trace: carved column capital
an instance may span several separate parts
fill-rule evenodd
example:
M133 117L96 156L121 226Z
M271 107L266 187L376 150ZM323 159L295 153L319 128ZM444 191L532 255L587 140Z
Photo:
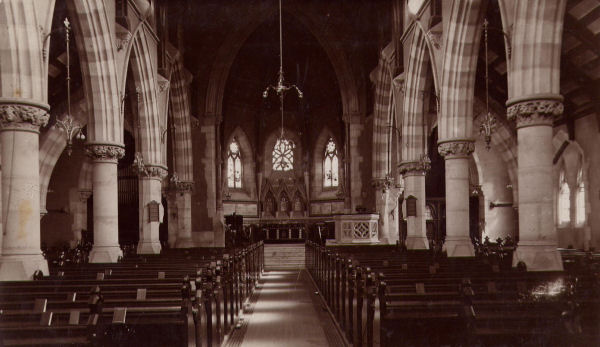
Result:
M154 164L146 164L144 161L143 156L140 152L136 152L134 160L132 166L136 171L139 177L142 178L157 179L161 180L165 178L168 173L168 169L162 165Z
M172 182L171 185L171 189L179 193L189 193L193 192L194 186L194 182L190 181L180 181L176 182Z
M155 165L149 164L144 166L144 170L139 170L138 172L140 177L145 178L157 179L162 180L167 176L168 172L166 168L160 165Z
M564 108L562 100L562 96L536 96L535 98L515 100L515 99L507 101L507 116L508 120L515 120L517 129L521 127L547 125L552 126L554 120L562 115Z
M161 93L165 92L170 88L170 84L169 80L163 79L164 80L160 80L157 82L158 88Z
M125 153L125 149L121 146L113 144L91 144L86 147L86 152L89 157L94 161L107 161L116 162L123 157Z
M418 161L408 161L402 162L398 165L399 172L403 175L424 175L430 170L431 166L430 162Z
M438 151L440 155L446 159L459 158L463 157L467 157L474 152L475 146L473 140L450 140L452 141L438 142Z
M6 102L0 99L0 127L4 130L12 129L39 132L40 126L44 126L48 123L49 116L48 112L49 106L40 104L28 103L20 103L17 101L12 102L10 101Z
M115 42L117 51L120 51L128 46L132 38L132 33L125 29L121 29L123 30L119 30L116 34L116 38Z
M390 188L392 186L394 179L390 177L387 177L383 178L378 178L372 179L371 184L376 190L386 190Z
M89 198L92 194L92 191L86 190L83 190L79 191L79 196L80 200L82 203L86 203Z

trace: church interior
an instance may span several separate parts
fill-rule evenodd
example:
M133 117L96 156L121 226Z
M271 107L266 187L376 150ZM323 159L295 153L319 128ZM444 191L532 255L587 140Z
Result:
M600 346L600 154L593 155L600 147L600 0L0 0L0 346Z

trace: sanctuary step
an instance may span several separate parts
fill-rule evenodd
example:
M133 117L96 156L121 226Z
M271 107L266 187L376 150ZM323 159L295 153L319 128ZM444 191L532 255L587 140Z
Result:
M305 244L264 244L264 255L265 269L268 270L297 269L305 269Z

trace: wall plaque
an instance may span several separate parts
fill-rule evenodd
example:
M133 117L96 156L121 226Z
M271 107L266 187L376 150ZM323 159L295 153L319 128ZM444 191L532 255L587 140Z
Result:
M152 201L147 204L148 210L148 214L149 222L160 222L159 213L159 203L156 201Z
M417 216L417 210L416 201L417 201L416 197L412 196L407 197L406 200L406 210L407 216Z

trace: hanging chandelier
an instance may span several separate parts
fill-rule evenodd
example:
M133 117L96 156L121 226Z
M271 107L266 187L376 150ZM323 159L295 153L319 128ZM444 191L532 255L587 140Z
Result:
M83 127L71 116L70 84L70 23L66 17L63 23L64 23L66 35L65 34L66 50L66 69L67 75L66 79L67 87L67 114L62 120L57 118L56 123L59 128L65 132L66 138L66 148L68 156L72 155L73 138L80 140L85 140L85 136L82 131Z
M484 19L483 28L484 26L484 34L485 56L485 89L486 113L480 125L480 133L484 138L486 144L486 148L488 151L491 147L491 137L494 130L496 126L496 118L490 113L489 108L489 82L488 59L488 23L487 19Z
M280 64L278 74L277 85L268 85L263 92L262 97L266 99L269 95L269 91L274 91L278 96L280 100L281 129L281 137L283 140L284 130L284 124L283 120L284 110L284 94L290 90L294 90L297 94L299 99L303 99L303 93L296 85L292 84L291 85L286 83L284 77L283 65L282 22L282 0L279 0L279 50Z

